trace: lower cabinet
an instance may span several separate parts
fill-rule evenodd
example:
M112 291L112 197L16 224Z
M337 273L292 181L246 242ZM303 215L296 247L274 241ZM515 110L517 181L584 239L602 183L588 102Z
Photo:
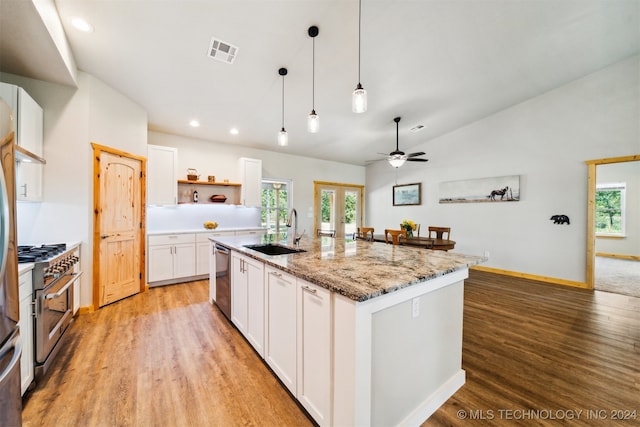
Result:
M264 310L264 264L248 257L232 252L231 259L231 320L259 354L264 358L264 327L265 323Z
M296 396L297 378L297 329L296 325L297 319L297 299L296 278L293 276L274 268L266 267L265 271L267 294L267 316L266 320L267 330L265 354L265 359L267 363L290 391Z
M331 382L332 368L331 364L332 344L331 327L332 323L331 292L326 289L297 278L298 297L297 302L298 317L297 322L298 328L297 351L297 399L320 426L331 425Z
M298 400L320 426L331 425L332 397L332 330L333 324L332 295L330 291L239 253L231 251L232 322L256 350L282 382Z
M22 396L34 379L34 347L33 330L32 289L32 271L30 270L19 276L20 321L19 322L20 334L22 341L22 354L20 362L21 366L21 392Z
M165 235L149 236L148 250L149 256L148 283L172 280L196 275L195 234L173 234L171 235Z

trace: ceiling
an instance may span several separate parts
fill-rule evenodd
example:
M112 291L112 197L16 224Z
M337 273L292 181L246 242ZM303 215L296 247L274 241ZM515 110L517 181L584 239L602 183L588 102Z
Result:
M351 93L358 82L358 0L232 0L226 1L134 0L108 1L56 0L57 11L78 69L97 77L142 106L148 113L149 129L206 140L361 165L395 149L395 117L400 115L400 149L408 152L419 143L428 156L428 141L629 57L640 52L640 1L636 0L422 0L362 0L361 55L361 81L368 94L368 112L360 114L351 113ZM31 3L23 0L0 0L0 70L56 83L73 84L58 53ZM312 40L306 33L311 24L320 27L315 43L315 109L321 118L320 132L312 135L306 131L306 117L312 109ZM207 57L212 36L239 47L235 62L231 65ZM276 146L282 119L282 78L277 72L281 66L290 70L284 79L285 107L284 124L289 134L289 147ZM76 16L85 18L96 30L82 34L69 23ZM193 129L188 123L195 118L202 126ZM409 130L420 123L424 128L417 133ZM233 126L239 129L238 136L228 133Z

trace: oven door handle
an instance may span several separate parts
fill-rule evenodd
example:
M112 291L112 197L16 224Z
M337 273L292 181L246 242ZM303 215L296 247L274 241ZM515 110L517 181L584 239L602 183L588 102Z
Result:
M82 274L82 272L78 273L72 273L71 276L75 275L76 277L71 280L61 289L55 293L51 294L47 294L43 297L47 300L57 298L63 295L68 289L70 287L77 281Z

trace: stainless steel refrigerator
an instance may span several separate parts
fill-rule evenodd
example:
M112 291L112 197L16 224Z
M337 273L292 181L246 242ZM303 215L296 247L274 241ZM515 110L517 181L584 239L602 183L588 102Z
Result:
M19 316L18 275L15 218L15 174L14 170L15 160L13 155L14 133L13 117L9 106L0 98L0 426L7 427L18 427L22 425L22 411L20 369L21 342L18 324Z

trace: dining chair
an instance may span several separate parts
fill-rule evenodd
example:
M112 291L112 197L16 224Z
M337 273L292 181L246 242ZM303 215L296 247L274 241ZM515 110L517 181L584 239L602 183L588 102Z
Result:
M375 240L374 239L374 228L370 227L358 227L357 236L357 238L364 240L371 241Z
M396 230L392 229L385 229L385 241L388 245L388 243L392 243L394 245L399 245L400 243L400 237L403 236L406 240L407 236L407 233L405 229ZM391 239L389 239L389 234L391 237Z
M317 232L317 236L322 236L335 237L336 233L336 230L324 230L318 229Z
M450 227L441 227L429 226L428 229L429 233L428 238L433 238L446 240L450 240Z

